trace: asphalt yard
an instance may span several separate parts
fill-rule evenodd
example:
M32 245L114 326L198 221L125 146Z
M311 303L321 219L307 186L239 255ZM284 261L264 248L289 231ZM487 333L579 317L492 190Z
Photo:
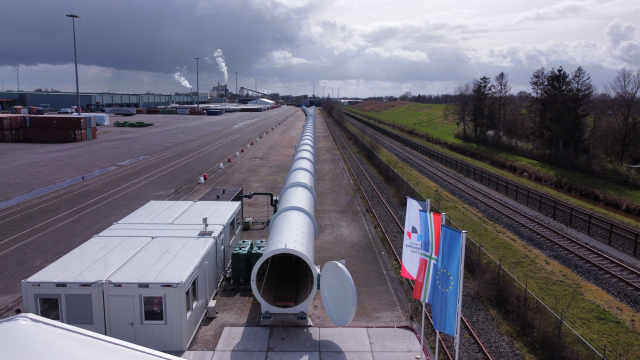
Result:
M143 128L131 128L99 127L97 140L63 144L13 143L0 143L0 160L2 164L0 195L3 202L45 188L39 195L0 209L0 318L12 315L15 308L21 306L20 280L27 278L125 216L151 200L164 200L204 173L209 172L243 146L291 114L301 113L300 108L284 107L279 109L258 113L232 113L221 116L137 115L129 120L152 122L155 126ZM76 183L64 184L68 180L106 168L110 170ZM48 193L47 188L61 183L67 186ZM123 118L111 117L112 122Z

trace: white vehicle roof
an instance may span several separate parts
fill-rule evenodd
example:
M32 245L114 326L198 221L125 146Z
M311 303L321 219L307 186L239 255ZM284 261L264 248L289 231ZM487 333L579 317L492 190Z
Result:
M209 224L225 225L228 220L236 213L240 206L240 202L212 201L151 201L121 220L116 224L169 224L192 225L202 225L202 218L207 217Z
M0 320L0 358L7 359L40 360L83 360L87 359L96 360L116 359L135 360L159 359L176 360L180 358L80 328L31 314L23 314Z
M175 284L185 281L216 240L210 237L183 238L163 237L154 238L150 237L109 237L97 236L89 240L26 280L27 283L90 283L109 280L115 283L164 283Z

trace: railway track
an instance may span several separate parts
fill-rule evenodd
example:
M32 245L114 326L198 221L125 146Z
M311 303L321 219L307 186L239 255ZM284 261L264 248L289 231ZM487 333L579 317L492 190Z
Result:
M465 181L459 174L456 176L434 164L423 156L374 131L370 131L360 123L348 120L351 125L370 136L384 146L409 160L419 168L429 172L466 195L472 198L526 229L535 234L547 244L553 247L555 251L561 251L571 256L576 260L588 267L587 271L597 271L607 278L613 280L632 294L640 295L640 271L629 266L596 249L589 247L578 240L527 214L504 201L497 198L479 186L474 186Z
M400 264L401 258L396 249L402 249L402 235L404 232L404 227L386 200L362 166L357 158L349 148L346 142L331 122L327 120L324 112L320 111L321 116L327 125L340 153L345 160L346 164L353 176L364 197L393 253L395 260ZM463 316L461 316L462 321L470 336L476 344L483 355L488 359L492 358L471 326ZM441 347L449 360L454 358L441 337L440 340ZM425 314L432 325L433 323L431 316L425 310ZM414 287L414 282L407 280L412 288ZM352 161L356 166L350 165ZM369 197L367 193L374 195Z

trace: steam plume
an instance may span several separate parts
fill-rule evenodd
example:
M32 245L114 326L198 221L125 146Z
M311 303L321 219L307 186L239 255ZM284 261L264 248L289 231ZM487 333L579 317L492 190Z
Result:
M218 49L214 52L213 56L215 57L215 62L216 60L218 70L223 74L225 80L225 84L228 83L228 76L227 67L224 60L224 56L222 50ZM209 58L206 59L209 60Z
M179 71L174 74L174 78L183 86L188 88L192 88L191 87L188 81L182 76L180 71L184 71L185 69L184 67L183 69L177 68Z

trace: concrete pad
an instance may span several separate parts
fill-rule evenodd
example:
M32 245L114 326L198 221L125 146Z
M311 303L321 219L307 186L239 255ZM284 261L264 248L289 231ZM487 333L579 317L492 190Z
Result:
M414 333L408 330L395 328L369 328L367 331L371 345L371 349L374 353L379 352L416 352L419 356L420 350L420 345Z
M318 352L269 352L267 355L267 360L320 360L320 356Z
M319 328L273 328L271 334L269 341L269 352L316 352L320 351Z
M184 359L195 360L212 360L214 353L214 351L185 351L180 357Z
M418 357L420 352L373 352L373 359L378 360L407 360L411 359L415 360L417 355Z
M262 360L266 360L266 352L261 352L239 351L215 351L214 355L212 360Z
M373 360L373 356L371 352L322 352L319 360Z
M217 346L216 349L216 354L219 350L222 351L262 351L266 352L268 349L270 330L269 328L247 327L226 327L223 331Z
M371 349L369 338L366 329L362 328L320 328L320 350L323 352L328 351L337 352L370 351Z

